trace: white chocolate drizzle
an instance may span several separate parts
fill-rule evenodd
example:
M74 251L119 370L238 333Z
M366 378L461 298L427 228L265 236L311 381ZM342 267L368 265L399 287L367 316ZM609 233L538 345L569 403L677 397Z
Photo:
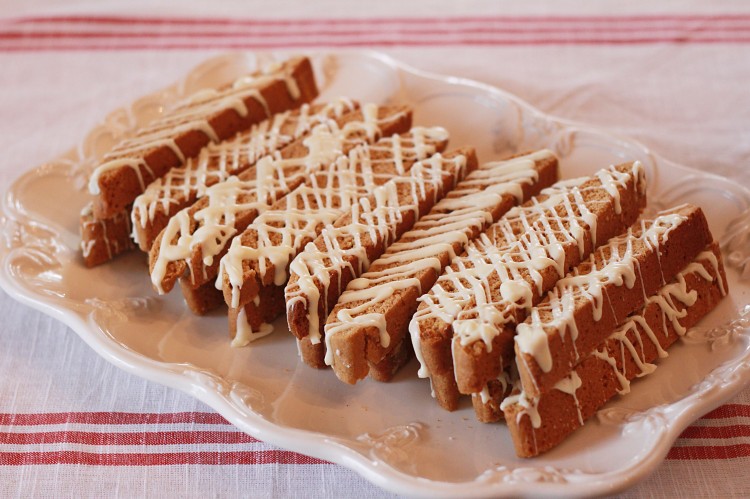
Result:
M297 83L290 72L292 66L288 64L276 65L275 71L264 70L262 74L254 77L245 76L236 81L234 85L219 90L209 89L198 92L189 98L178 104L161 117L142 129L134 136L121 142L109 153L104 157L103 163L96 168L89 179L89 192L94 195L100 194L99 180L102 175L109 171L124 168L130 168L136 173L142 192L154 178L153 172L145 162L144 154L159 147L168 147L177 157L181 165L185 162L185 157L175 139L186 132L201 131L213 142L217 142L219 138L210 121L216 114L228 109L233 109L242 117L247 116L248 110L244 100L255 99L266 110L266 116L270 115L267 102L261 94L259 89L277 80L285 82L290 96L296 100L300 94ZM148 175L148 179L144 179L144 173Z
M544 291L541 270L552 267L561 276L565 274L565 246L576 248L583 257L587 238L595 242L597 219L595 213L597 205L615 202L609 192L615 185L619 194L631 181L639 193L645 193L644 169L637 161L630 168L619 170L615 166L602 170L594 177L580 178L558 182L522 206L511 209L505 216L467 246L465 255L455 258L428 293L420 298L421 304L410 325L415 352L420 359L419 331L433 321L453 326L454 340L463 345L482 340L490 348L494 338L505 325L514 325L516 312L528 313L532 306L532 296L540 296ZM499 290L493 290L489 279L494 273L501 283ZM429 376L428 369L422 361L420 376Z
M331 164L340 156L360 144L377 140L382 125L400 117L402 113L392 113L382 119L378 118L379 108L371 103L362 108L362 119L348 121L342 127L333 119L315 126L303 142L308 152L302 157L284 158L279 150L260 159L253 168L206 189L204 201L196 204L197 208L185 208L172 217L163 231L161 240L151 273L151 281L159 293L164 293L164 282L169 262L186 261L194 282L197 270L191 267L191 257L199 248L203 259L202 272L206 273L214 258L220 253L243 226L238 229L235 223L238 218L252 213L261 214L298 184L305 182L313 174Z
M559 280L543 302L533 309L528 319L517 326L515 339L520 351L533 357L543 372L550 372L553 366L548 337L553 331L562 336L569 334L574 345L579 333L575 320L576 305L585 300L593 304L593 320L600 321L605 300L604 291L607 285L633 287L636 279L636 272L640 272L634 250L638 242L642 242L650 249L658 253L660 245L668 239L670 232L687 220L687 216L677 213L667 213L650 220L642 220L637 226L629 228L627 233L615 238L592 254L587 262L576 268L570 275Z
M444 266L443 261L448 262L456 256L456 249L463 249L470 239L470 235L480 233L494 221L491 213L502 200L504 194L512 195L518 203L523 197L523 185L535 182L538 177L536 162L554 157L552 152L544 150L507 161L487 163L479 169L472 172L462 181L408 232L386 250L383 256L376 260L365 274L349 283L325 326L325 335L329 343L336 334L360 327L375 326L379 331L381 345L387 348L391 341L383 310L373 311L393 295L412 288L422 294L420 274L431 268L439 276Z
M245 346L251 342L268 335L273 332L273 326L269 324L262 324L258 331L254 331L248 321L244 307L239 310L236 319L236 328L235 335L231 343L231 346L237 348Z
M709 249L702 252L676 276L673 280L647 299L645 304L639 312L628 317L603 343L600 347L588 355L609 365L620 385L619 395L629 394L631 381L626 369L627 359L631 359L637 369L634 377L642 377L655 371L656 365L646 361L645 343L649 342L654 346L659 358L668 356L660 341L660 337L667 337L671 328L680 338L686 334L686 329L680 321L687 316L689 309L698 301L698 293L687 284L687 277L691 275L709 283L715 282L722 296L726 296L727 289L720 270L719 261L713 250ZM521 406L516 416L517 422L524 416L528 416L534 429L541 428L542 420L538 410L538 406L544 394L538 397L528 397L524 391L505 399L500 406L504 410L513 405ZM552 387L574 397L578 411L579 423L583 425L580 405L575 392L584 384L577 370L579 363L567 377ZM656 319L649 322L644 315L647 310L652 310L654 306L658 307Z
M397 236L397 226L407 212L412 212L416 221L419 217L419 206L427 197L426 185L433 184L435 196L439 195L446 174L450 173L457 179L463 177L467 158L460 154L449 160L438 153L430 158L413 166L407 177L398 177L375 189L371 198L362 198L351 206L351 223L325 227L316 242L310 243L292 262L290 269L297 279L290 282L286 289L287 311L291 310L297 303L301 303L307 315L309 340L315 345L321 341L321 324L318 309L321 296L324 301L324 310L328 310L329 285L332 274L340 279L344 269L348 268L356 278L369 268L368 248L378 247L387 248ZM332 350L327 347L325 361L329 366L332 361ZM410 192L410 195L399 196L399 192ZM358 320L366 321L366 317Z
M152 222L158 211L169 215L189 202L204 195L207 188L240 173L256 163L259 159L280 149L308 133L317 125L342 116L346 113L356 109L357 105L349 99L342 98L334 102L317 106L305 104L296 110L279 113L228 140L210 144L200 152L198 157L188 159L184 166L171 169L167 174L148 185L142 194L135 199L132 212L133 227L145 228ZM134 230L134 239L140 244L138 231Z
M240 292L245 280L243 265L255 265L259 280L264 281L269 272L273 272L273 284L280 287L288 281L288 265L307 243L315 239L325 225L331 224L348 209L359 198L367 195L377 186L405 173L405 161L410 161L409 166L415 162L424 159L435 152L437 144L448 139L444 129L416 127L406 134L383 138L374 144L359 146L351 150L347 156L340 157L328 170L312 175L310 183L299 187L283 199L277 207L262 214L246 230L241 237L234 238L228 252L221 260L222 275L217 280L217 287L221 288L224 274L228 277L231 289L233 309L239 306Z

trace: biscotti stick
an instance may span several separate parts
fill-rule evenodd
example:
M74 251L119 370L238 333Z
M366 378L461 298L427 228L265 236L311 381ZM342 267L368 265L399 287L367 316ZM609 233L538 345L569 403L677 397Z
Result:
M517 454L522 457L533 457L549 450L557 445L578 428L612 397L629 392L630 380L651 373L656 367L653 362L668 355L666 350L691 327L716 306L727 292L726 279L718 245L712 243L678 274L672 281L646 300L646 304L635 314L630 316L593 351L582 358L575 368L538 398L522 393L507 398L502 405Z
M528 396L535 397L547 391L564 377L582 357L593 351L622 319L642 306L646 297L653 294L696 257L712 240L706 219L701 209L691 205L684 205L639 221L624 234L601 247L567 276L558 281L542 302L535 307L526 321L517 326L515 342L516 360L523 389Z
M430 376L434 393L440 405L449 410L457 408L459 396L452 350L454 332L453 322L461 318L471 318L480 313L488 319L520 316L523 320L523 314L563 275L591 252L594 246L623 231L634 222L645 203L645 181L643 167L637 162L601 170L594 176L559 182L522 206L512 210L467 247L465 254L455 259L428 293L420 298L421 303L409 329L418 330L414 337L414 348L422 363L420 376ZM482 360L483 380L478 391L484 387L484 383L501 375L504 365L513 359L512 334L493 337L487 336L487 342L475 341L466 346ZM514 295L515 282L526 284L526 278L534 285L529 299Z
M82 211L80 216L81 252L84 264L88 267L93 267L111 260L116 256L130 250L135 247L131 238L131 230L130 217L128 211L124 210L113 218L105 219L97 219L93 214L93 204L89 203Z
M342 116L357 109L359 104L348 99L342 98L333 102L324 104L305 104L297 109L276 114L269 118L228 140L210 144L196 157L188 159L184 166L172 169L163 177L150 184L143 193L136 198L133 204L132 219L135 240L142 251L148 252L158 234L166 225L169 219L180 210L192 204L205 193L206 189L246 170L252 166L261 158L283 148L292 142L305 136L317 125Z
M172 168L184 164L187 158L196 156L207 143L222 141L276 113L297 107L318 96L310 60L305 57L296 57L282 63L271 66L253 75L240 78L232 84L220 89L207 89L197 93L113 148L94 171L89 182L89 190L95 197L92 213L101 219L112 217L126 208L151 182L167 173Z
M384 138L371 145L364 144L351 150L348 155L341 157L327 169L313 175L308 183L300 186L261 215L239 236L233 240L229 250L221 262L222 274L221 278L226 300L230 308L230 335L234 338L233 345L241 346L271 331L268 322L284 312L284 307L275 307L278 302L274 297L268 304L262 298L281 296L288 279L289 264L305 246L316 238L325 225L331 224L361 197L369 195L374 188L396 177L406 175L414 163L443 150L447 145L448 135L445 129L417 127L407 133ZM237 335L237 319L242 319L248 324L239 324L243 334ZM279 293L262 288L279 287ZM239 307L244 307L244 316L239 315ZM257 334L244 334L253 330Z
M371 364L380 364L406 336L409 320L416 310L419 296L433 285L451 259L464 250L465 245L515 205L534 195L557 180L557 159L551 151L544 150L505 161L487 163L471 173L462 181L408 232L389 248L361 277L350 282L326 322L325 335L334 353L332 366L339 379L352 384L368 375Z
M477 168L477 162L474 150L466 148L444 155L438 154L413 166L408 177L399 177L375 189L371 196L361 199L333 225L325 228L315 241L307 245L291 264L291 278L285 292L287 303L287 318L291 332L298 338L310 337L312 344L321 344L325 320L348 283L366 271L371 261L377 259L392 243L408 230L469 172ZM326 354L327 364L333 352L329 350ZM310 363L317 367L322 359Z
M255 166L208 189L206 195L190 207L177 213L157 238L150 252L150 268L153 286L161 293L171 290L176 280L188 271L190 276L189 285L197 287L214 280L218 272L220 258L224 255L232 238L275 202L300 185L310 180L310 175L325 168L357 145L374 142L384 135L403 132L409 129L412 115L408 108L401 106L379 108L375 105L366 105L361 109L315 127L307 137L295 141L280 151L258 161Z

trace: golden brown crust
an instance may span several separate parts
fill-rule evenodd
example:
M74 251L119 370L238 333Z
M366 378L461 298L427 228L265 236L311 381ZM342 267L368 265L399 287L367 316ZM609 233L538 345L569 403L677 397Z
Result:
M266 105L261 104L254 96L243 98L248 113L242 117L235 109L232 103L228 103L226 108L214 110L206 118L219 141L228 139L239 131L244 130L266 118L271 114L296 107L315 98L318 94L311 63L307 57L297 57L285 62L284 66L290 70L300 94L295 98L290 92L284 79L275 79L262 85L258 89ZM154 180L164 175L172 168L182 164L182 159L167 145L156 145L147 150L118 153L117 146L107 160L130 158L145 162L136 167L126 166L109 169L101 174L98 179L99 194L95 198L93 209L95 216L100 219L110 218L121 212ZM193 157L212 140L205 132L198 128L186 130L175 126L175 132L171 136L184 158ZM135 139L176 124L168 122L171 115L167 115L137 133ZM187 104L188 108L196 104Z
M590 417L622 388L622 383L616 372L622 373L627 381L641 374L640 364L650 364L659 358L658 348L639 321L625 321L632 326L626 328L621 326L616 334L609 336L597 349L602 355L589 354L573 369L582 384L575 391L575 396L557 389L550 389L534 402L540 419L540 426L535 429L528 411L518 401L505 406L505 417L519 457L533 457L549 450L560 443ZM713 281L705 280L698 272L686 273L684 280L687 290L694 290L697 294L697 301L689 307L677 299L672 300L678 311L686 311L686 315L678 319L681 328L690 328L715 307L725 293L726 278L718 245L714 242L708 248L718 261L718 267L714 267L709 258L701 258L698 263L713 277ZM665 318L657 302L651 302L637 312L653 332L659 347L665 350L677 340L681 334L669 318ZM633 349L628 349L622 339L626 337L629 344L637 346ZM634 358L633 352L637 353L638 359Z

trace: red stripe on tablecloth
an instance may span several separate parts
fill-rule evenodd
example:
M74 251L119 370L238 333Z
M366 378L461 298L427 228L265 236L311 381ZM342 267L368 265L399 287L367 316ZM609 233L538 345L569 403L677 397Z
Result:
M551 23L556 24L568 22L577 23L595 22L600 23L647 22L691 22L750 21L750 15L739 13L727 13L729 14L643 15L584 16L553 15L541 16L496 16L422 17L338 18L257 19L166 17L128 16L46 16L24 17L6 20L6 23L17 24L56 23L87 24L117 24L130 25L134 24L155 25L171 24L192 26L197 25L289 26L304 25L354 25L371 24L375 25L390 24L423 24L446 23L452 24L497 22L520 23Z
M668 454L667 459L676 460L684 460L733 459L737 458L750 457L750 444L735 444L737 445L715 446L691 446L673 447Z
M210 452L137 453L103 454L73 451L38 452L0 452L0 465L38 465L61 464L74 464L106 466L147 466L192 464L219 465L244 464L248 465L267 464L325 464L325 461L288 451L266 450L267 451Z
M6 30L0 31L0 51L79 50L206 49L262 49L318 46L341 47L376 46L480 46L572 44L725 43L750 43L750 15L696 16L643 16L579 17L575 16L443 18L315 19L272 19L156 18L83 16L17 19L0 24ZM216 27L255 27L256 30L234 31L210 29ZM56 27L69 25L70 30L37 28L40 23L52 24ZM109 25L112 31L101 31L101 25ZM158 24L159 30L143 31ZM194 31L195 26L205 31Z
M750 404L726 404L703 416L704 419L718 419L736 417L750 417Z
M695 35L705 32L727 33L750 32L750 21L743 25L733 25L711 26L700 24L684 26L614 25L610 26L598 25L582 26L578 25L541 27L533 25L520 27L512 25L502 26L490 23L462 27L458 26L436 27L399 27L394 31L385 30L379 27L365 27L358 29L339 29L332 31L322 26L313 26L316 29L291 32L287 29L279 29L267 26L260 26L252 30L206 30L205 26L198 30L181 28L155 31L122 31L81 30L77 31L41 29L27 30L12 29L0 31L0 39L6 40L60 38L80 39L145 38L177 38L182 37L205 38L255 37L301 38L306 37L354 37L391 35L402 36L427 35L438 36L464 33L476 35L521 34L531 35L546 34L580 35L581 33L610 34L621 34L661 32L661 35L686 32Z
M242 444L260 442L256 439L239 431L207 431L154 431L132 432L114 432L58 431L31 433L0 433L0 444L15 444L20 445L37 444L68 443L92 445L169 445L192 444Z
M750 425L729 425L725 426L692 426L686 429L680 436L680 438L688 438L692 439L705 438L710 438L717 439L722 438L745 437L750 436Z
M226 425L230 424L218 413L200 412L154 413L106 412L67 412L60 413L22 414L0 413L0 425L19 426L46 425L71 423L84 424L106 424L110 425L127 424L155 424L188 423L220 425Z
M242 43L162 43L106 44L78 44L74 45L58 44L37 44L22 46L0 45L0 52L72 51L86 50L90 51L113 50L150 50L154 49L171 50L250 49L276 49L322 47L432 47L455 46L524 46L549 45L637 45L661 43L676 44L728 44L743 44L750 43L750 34L746 37L731 37L691 39L682 37L666 38L608 39L549 39L527 40L441 40L378 41L372 40L308 43L304 42L266 43L260 42Z

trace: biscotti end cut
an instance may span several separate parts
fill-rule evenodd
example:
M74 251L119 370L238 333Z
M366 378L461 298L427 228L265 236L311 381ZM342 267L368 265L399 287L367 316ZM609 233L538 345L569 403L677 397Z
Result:
M134 247L131 237L131 228L130 219L126 212L109 219L97 219L93 214L90 204L82 211L80 221L81 243L81 252L83 261L86 267L92 267L100 265L109 261L121 254L129 251Z
M192 287L189 282L184 282L190 278L183 275L179 281L184 300L190 310L197 315L204 315L212 311L224 306L223 296L220 290L217 290L213 283L207 283L196 288Z

